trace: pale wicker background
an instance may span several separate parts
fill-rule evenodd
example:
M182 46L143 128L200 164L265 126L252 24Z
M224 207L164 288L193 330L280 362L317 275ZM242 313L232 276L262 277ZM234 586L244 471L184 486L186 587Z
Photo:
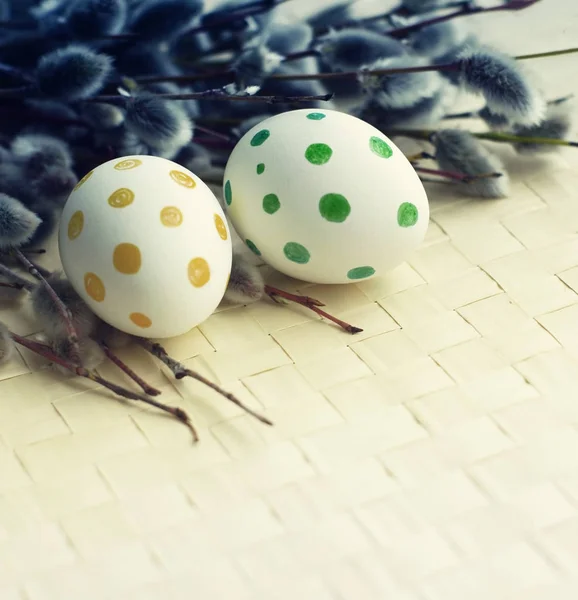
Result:
M156 412L120 402L88 385L59 377L27 352L0 371L0 600L386 600L576 600L578 584L578 149L542 159L519 161L509 149L500 148L513 173L512 197L498 201L471 201L444 184L429 184L432 224L423 247L386 279L345 286L308 286L271 274L271 283L323 299L331 311L366 329L354 338L298 308L280 307L266 301L247 307L224 306L201 327L167 345L178 358L215 379L276 421L273 430L259 424L195 382L176 383L137 348L123 356L163 390L165 399L188 409L199 427L202 441L194 448L184 426ZM545 0L525 13L488 16L475 20L486 39L515 54L574 46L578 37L578 6L571 0ZM532 62L550 98L578 91L575 55ZM34 320L0 309L0 318L22 335L36 332ZM107 365L101 372L116 379L115 369ZM54 249L46 264L56 266Z

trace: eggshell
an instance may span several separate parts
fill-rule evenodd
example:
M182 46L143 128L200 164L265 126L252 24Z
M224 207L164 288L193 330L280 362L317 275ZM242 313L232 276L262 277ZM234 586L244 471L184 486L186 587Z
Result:
M283 113L264 120L244 135L233 150L224 173L224 192L227 212L231 223L250 249L277 270L295 278L315 283L347 283L382 275L406 260L423 240L429 223L429 204L423 185L409 161L388 137L366 122L340 111L303 109Z
M167 338L185 333L206 319L222 300L231 271L232 247L229 227L220 204L208 186L187 169L167 159L151 156L127 156L106 162L84 176L72 192L63 209L59 230L59 250L63 268L73 287L103 321L127 333L149 338Z

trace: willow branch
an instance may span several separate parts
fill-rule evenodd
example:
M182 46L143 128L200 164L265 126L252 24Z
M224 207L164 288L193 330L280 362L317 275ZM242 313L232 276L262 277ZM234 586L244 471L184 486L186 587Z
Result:
M35 284L28 280L22 277L17 273L11 270L11 269L0 263L0 274L11 282L24 289L31 291L35 288Z
M393 37L399 38L403 38L410 34L423 28L429 26L452 20L464 16L470 16L483 13L489 13L499 11L514 11L526 9L541 0L511 0L504 4L492 7L475 7L465 6L461 9L444 15L421 21L417 23L388 31L387 34ZM371 17L371 20L378 20L381 16Z
M15 283L10 283L0 282L0 288L5 288L19 290L23 290L24 288L25 287L21 284Z
M371 69L356 71L348 71L302 74L274 74L269 76L268 79L279 80L317 80L340 79L356 79L362 76L374 75L381 76L411 73L418 73L442 71L458 71L461 67L461 63L458 61L437 65L426 65L411 67L388 68L378 69ZM565 54L572 54L578 52L578 47L535 54L522 55L511 57L516 60L523 60L559 56Z
M328 313L320 308L319 307L325 305L317 300L307 296L296 295L266 284L265 289L266 294L274 301L278 303L278 298L282 298L289 301L299 304L311 310L317 314L336 324L349 333L354 334L364 331L362 329L352 325Z
M578 147L578 141L573 141L555 138L532 137L520 136L511 133L493 132L468 132L473 136L477 138L491 141L507 143L519 143L553 145L557 146ZM385 134L391 136L402 136L418 140L431 141L437 130L392 129L383 131Z
M480 111L465 111L467 112L453 113L449 113L443 116L443 120L461 119L480 118ZM557 98L547 101L547 106L556 106L567 102L573 98L575 94L570 94L565 96Z
M471 134L478 138L497 142L516 143L538 144L572 147L578 147L578 142L554 138L531 137L519 136L513 134L496 132L483 132Z
M28 270L29 273L39 281L55 305L60 315L64 321L67 333L67 340L70 344L71 352L70 350L71 357L75 364L80 365L82 364L80 355L79 340L77 332L72 319L72 315L70 311L54 290L45 277L31 261L18 249L12 250L16 256Z
M288 103L296 103L318 101L330 101L334 95L331 93L321 95L301 96L284 96L234 95L217 92L214 90L208 90L204 92L175 94L169 93L154 94L155 97L167 100L204 100L234 102L247 102L273 104ZM119 95L103 95L90 98L84 100L84 102L126 102L126 97Z
M235 145L235 140L231 137L227 135L209 128L202 126L195 122L194 129L213 137L224 141L230 144Z
M240 400L233 395L204 377L200 374L187 368L181 363L169 356L165 349L159 344L144 338L138 338L138 343L147 351L156 357L168 367L174 375L176 379L182 379L186 377L190 377L202 383L215 391L261 422L271 426L274 424L268 419L247 406Z
M187 413L182 409L164 404L142 394L127 389L121 386L115 384L101 377L95 373L83 367L76 366L56 354L48 347L43 344L38 343L10 332L11 337L15 342L33 352L81 377L88 379L95 382L123 398L131 400L143 402L168 413L175 417L189 428L193 436L194 442L198 441L198 435Z
M468 184L480 179L497 178L501 177L503 173L496 172L492 172L476 175L469 175L448 171L435 169L425 168L415 164L413 167L415 171L447 178Z
M109 348L106 343L101 341L99 344L107 357L114 364L131 379L148 395L153 396L157 396L161 394L161 391L151 386L145 381Z

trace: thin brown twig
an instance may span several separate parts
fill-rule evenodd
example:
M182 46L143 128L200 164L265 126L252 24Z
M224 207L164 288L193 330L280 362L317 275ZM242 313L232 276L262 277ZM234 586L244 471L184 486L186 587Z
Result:
M272 74L268 79L289 81L304 80L350 79L357 79L361 76L387 76L399 74L414 73L420 73L442 71L458 71L463 64L459 61L434 65L426 65L411 67L406 67L375 69L362 69L358 71L342 71L318 73L282 74ZM511 57L515 60L521 60L550 57L574 53L578 52L578 48L571 48L537 54L522 55Z
M461 119L480 118L480 111L465 111L467 112L453 113L448 113L443 116L443 120ZM574 97L573 93L565 96L556 98L551 100L547 101L547 106L556 106L562 104L570 100Z
M339 326L349 333L354 334L362 332L364 330L352 325L328 313L320 308L319 307L324 305L323 303L307 296L296 295L266 284L265 291L267 294L273 301L278 302L277 298L283 298L301 305L311 310L317 314L331 321Z
M15 284L28 291L32 291L35 287L34 283L22 277L17 273L8 267L0 263L0 275L10 280L10 282Z
M529 137L515 135L510 133L493 131L483 132L477 132L469 131L470 135L479 139L504 143L518 143L551 145L573 147L578 147L578 141L574 141L555 138ZM382 132L390 137L399 136L408 137L408 138L432 142L432 138L436 135L436 130L402 129L395 129L387 130L387 129Z
M233 145L235 144L235 140L231 137L227 135L209 128L202 126L195 122L194 129L206 134L216 138L227 142Z
M50 277L52 274L52 272L37 263L29 258L28 257L28 262L44 277ZM23 250L22 253L25 257L27 255L26 254Z
M464 16L471 16L476 14L510 10L521 10L527 8L541 0L511 0L508 2L499 6L489 7L471 7L465 6L456 11L440 16L415 23L411 25L394 29L387 32L387 34L393 37L400 38L406 37L408 34L421 29L427 26L433 25L455 19ZM386 13L373 16L362 20L362 24L378 20L390 14Z
M76 366L54 353L51 349L43 344L33 341L10 332L12 339L20 345L79 376L90 380L101 385L122 398L143 402L170 414L179 420L188 427L192 434L195 442L199 440L198 435L188 415L183 409L167 405L142 394L127 389L121 386L115 384L105 379L83 367Z
M0 282L0 287L9 288L11 289L22 290L25 288L22 284L14 283L10 283Z
M210 90L205 92L172 94L168 93L154 94L155 97L167 100L202 100L244 102L275 104L286 104L317 101L330 101L333 97L332 93L320 95L302 96L280 96L240 95L232 95ZM126 97L119 95L103 95L85 99L84 102L126 102Z
M79 340L77 332L73 322L72 315L69 309L59 297L54 290L45 277L31 261L18 249L14 249L14 254L28 270L29 273L38 280L54 303L57 309L64 321L67 333L67 340L70 344L71 352L70 350L71 357L75 364L81 366L82 363L80 355Z
M497 178L501 177L503 173L493 172L476 175L468 175L449 171L425 168L415 164L413 167L415 171L447 178L455 180L467 184L480 179Z
M419 176L420 181L424 183L439 184L454 185L458 185L455 181L443 179L439 179L431 177L425 177Z
M159 344L144 338L138 338L138 343L147 351L164 363L172 372L176 379L182 379L186 377L190 377L202 383L215 391L263 423L272 426L273 424L269 419L255 411L246 405L234 395L204 377L200 374L187 368L181 363L169 356L165 349Z
M463 63L457 62L432 65L423 65L412 67L384 68L380 69L361 69L357 71L342 71L315 73L301 73L291 74L275 73L268 76L267 80L296 81L313 80L358 79L363 76L388 76L400 74L448 71L457 71L461 69ZM267 102L271 104L320 100L324 101L332 99L330 94L322 97L307 96L286 98L278 96L246 96L226 95L211 90L192 94L156 94L160 98L180 100L209 98L217 100L238 100ZM182 83L207 80L212 78L231 77L235 74L228 68L221 71L213 71L206 74L199 74L159 77L150 78L147 82L143 77L137 80L142 83L167 82L178 82ZM578 47L565 49L517 56L511 57L515 60L524 60L559 56L578 52ZM102 96L94 98L86 99L85 102L111 102L117 100L122 96ZM286 56L286 62L300 57L306 53L301 53L294 55Z
M157 396L161 394L161 391L150 385L133 370L117 355L111 350L105 342L100 341L99 344L107 357L112 362L131 379L148 395L153 396Z
M407 158L409 162L415 162L422 159L429 159L427 160L435 159L435 157L429 153L424 151L411 155L406 155L406 159Z

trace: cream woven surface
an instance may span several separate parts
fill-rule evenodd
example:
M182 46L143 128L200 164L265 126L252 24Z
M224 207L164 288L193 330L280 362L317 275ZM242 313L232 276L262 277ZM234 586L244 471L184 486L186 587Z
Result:
M290 290L297 289L325 301L330 311L366 329L355 338L297 308L281 307L265 301L249 307L224 306L201 327L167 345L174 355L216 380L276 421L273 429L259 424L195 382L176 383L139 349L125 352L123 357L163 390L166 400L189 410L200 430L201 442L195 448L182 425L151 410L120 402L92 387L55 375L29 353L0 370L0 600L214 600L575 600L578 586L578 151L523 162L501 147L513 174L512 197L498 201L469 201L444 184L428 185L433 216L427 240L411 259L385 279L341 287L306 286L271 274L271 282ZM546 0L524 13L480 18L486 39L515 54L575 46L578 9L571 0ZM577 91L575 55L532 62L551 98ZM36 332L33 320L0 309L0 318L22 335ZM101 370L117 380L116 370L108 366Z

